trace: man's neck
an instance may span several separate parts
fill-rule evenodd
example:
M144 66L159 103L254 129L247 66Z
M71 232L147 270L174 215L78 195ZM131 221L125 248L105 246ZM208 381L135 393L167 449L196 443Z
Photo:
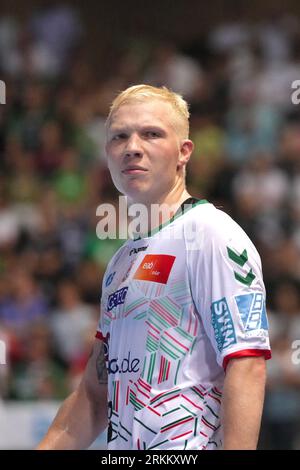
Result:
M188 192L184 186L180 187L175 187L168 193L162 196L154 202L143 204L147 210L147 228L146 232L151 232L155 230L161 226L167 223L175 214L184 201L191 197L191 196ZM132 201L130 205L134 203Z

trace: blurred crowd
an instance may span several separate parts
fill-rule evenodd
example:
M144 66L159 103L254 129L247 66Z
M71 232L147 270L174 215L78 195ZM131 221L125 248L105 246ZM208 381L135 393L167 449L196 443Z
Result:
M104 150L104 124L109 105L117 92L133 84L165 85L182 94L191 105L191 137L195 143L195 150L188 169L188 188L195 197L204 197L229 213L246 231L257 247L262 258L267 294L273 358L268 364L268 378L261 444L263 448L300 448L300 367L292 354L300 337L300 106L292 103L292 82L300 78L300 30L298 20L291 15L275 16L261 23L239 22L220 24L199 40L183 46L173 42L137 38L126 41L115 54L109 73L105 74L106 64L91 65L88 61L85 47L102 48L103 44L85 44L86 27L76 9L57 5L34 12L27 22L20 24L14 17L1 17L0 22L0 78L6 82L6 105L0 105L0 337L7 345L7 366L0 366L0 396L5 400L63 399L78 383L90 352L98 318L102 278L107 262L124 240L99 240L96 235L96 207L103 202L117 203L118 196L112 184L106 165Z

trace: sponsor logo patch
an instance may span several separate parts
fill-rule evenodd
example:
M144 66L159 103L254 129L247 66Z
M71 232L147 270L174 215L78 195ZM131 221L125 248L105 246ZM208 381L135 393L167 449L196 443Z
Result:
M268 323L266 313L265 302L264 297L262 293L252 293L248 294L242 295L235 297L239 312L244 328L245 332L248 332L256 330L268 330Z
M148 248L148 244L147 246L143 246L138 248L134 248L130 250L129 255L130 256L134 254L138 254L140 251L144 251Z
M114 308L119 305L124 304L128 289L128 287L125 287L109 295L107 305L107 311L111 311Z
M108 374L125 373L137 372L139 371L140 361L138 358L132 358L131 356L131 352L129 351L127 355L127 356L122 359L117 358L113 358L108 361Z
M217 344L218 350L221 352L227 348L231 345L237 343L236 338L234 326L230 310L227 303L225 297L221 299L212 303L211 307L212 319L212 323L214 330L215 337Z
M133 278L139 280L150 281L165 284L167 283L171 270L175 260L175 256L158 254L156 255L146 255L135 273Z

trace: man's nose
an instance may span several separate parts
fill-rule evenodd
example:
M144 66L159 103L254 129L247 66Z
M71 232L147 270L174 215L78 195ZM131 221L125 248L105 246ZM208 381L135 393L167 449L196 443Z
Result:
M126 146L124 151L124 155L128 157L133 156L142 156L142 148L140 139L135 133L128 138Z

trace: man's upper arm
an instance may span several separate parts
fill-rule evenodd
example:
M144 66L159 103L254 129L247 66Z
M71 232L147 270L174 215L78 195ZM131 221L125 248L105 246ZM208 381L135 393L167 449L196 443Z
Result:
M107 391L107 370L105 360L105 347L104 342L98 339L95 339L91 354L86 367L83 377L82 383L85 387L88 394L93 400L101 400L106 399Z

